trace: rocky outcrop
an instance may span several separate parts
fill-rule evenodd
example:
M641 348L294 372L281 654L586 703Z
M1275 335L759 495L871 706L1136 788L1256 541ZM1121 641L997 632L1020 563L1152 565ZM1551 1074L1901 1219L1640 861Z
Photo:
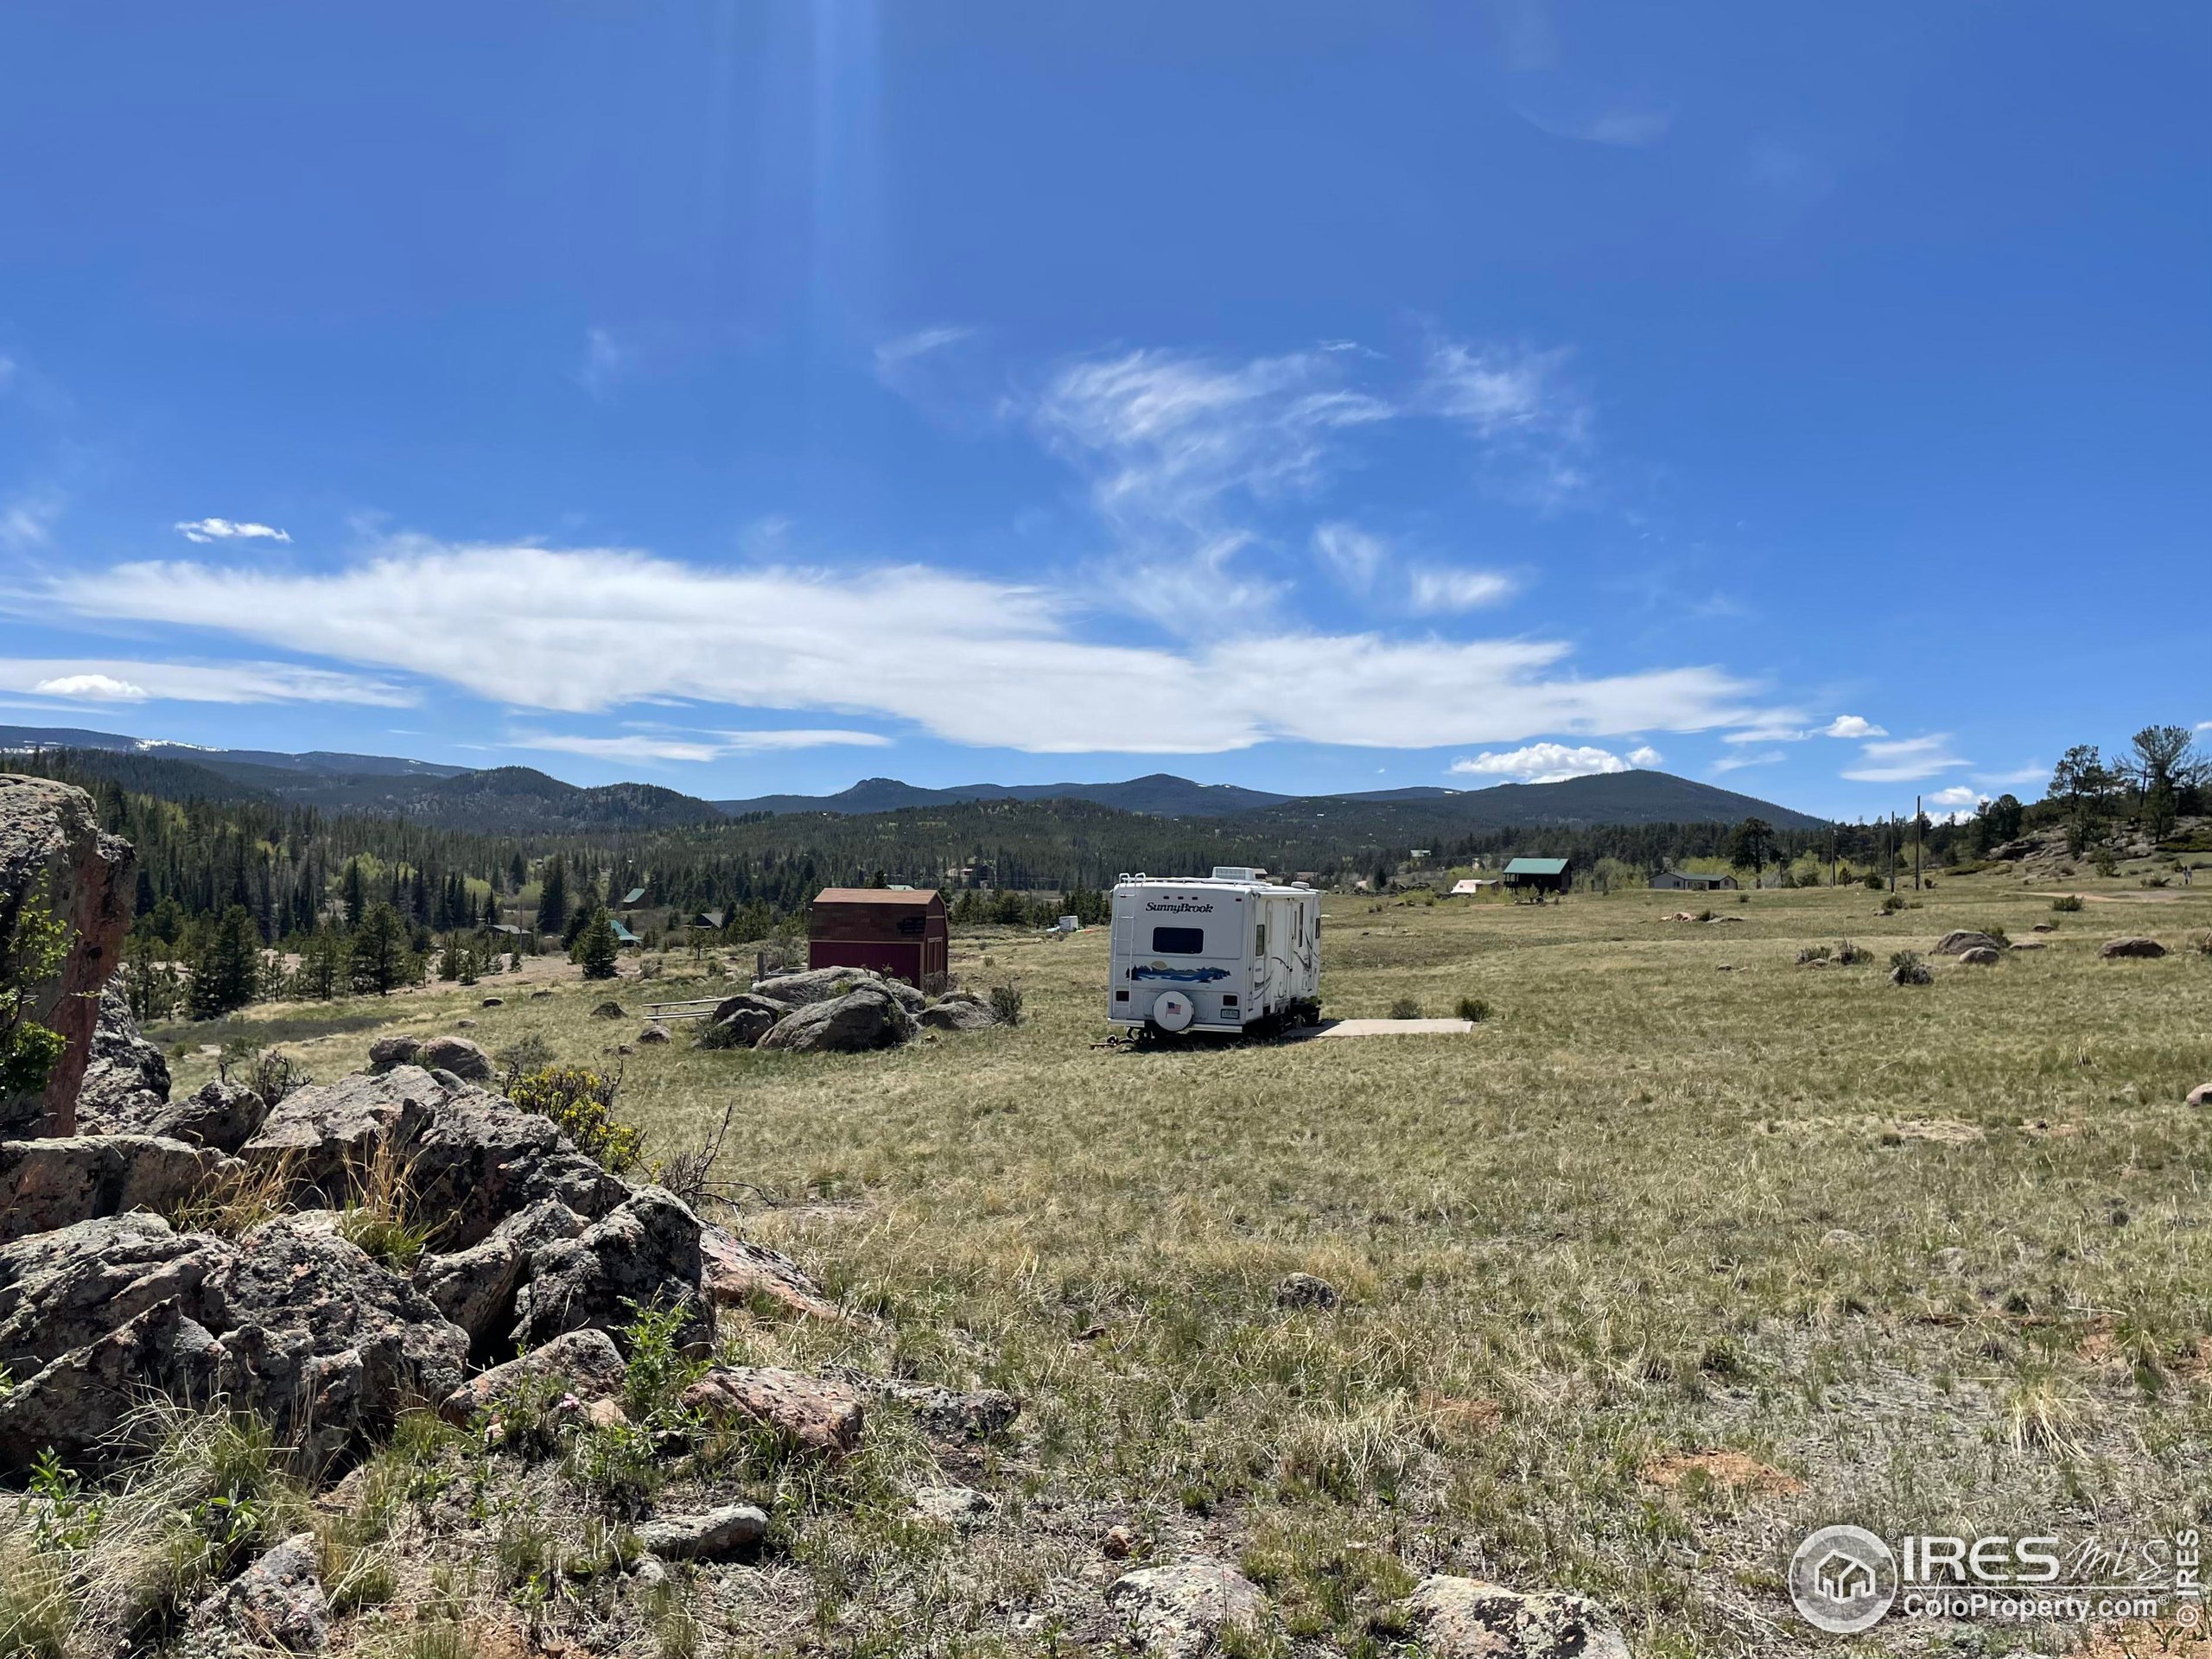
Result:
M626 1368L611 1338L600 1330L584 1330L565 1334L511 1361L482 1372L448 1395L440 1404L440 1414L456 1426L465 1425L480 1412L495 1414L529 1386L543 1378L556 1378L582 1402L612 1398L621 1391Z
M1224 1638L1233 1632L1248 1637L1256 1632L1266 1604L1260 1589L1236 1568L1219 1560L1202 1556L1157 1567L1141 1569L1124 1574L1108 1590L1107 1602L1128 1621L1131 1640L1141 1651L1166 1659L1195 1659L1224 1649Z
M1426 1578L1414 1591L1408 1604L1424 1651L1442 1659L1631 1659L1623 1636L1605 1614L1580 1596L1552 1592L1522 1593L1478 1580L1440 1574Z
M140 1408L156 1394L186 1402L205 1402L216 1392L219 1347L206 1329L186 1313L183 1299L171 1297L119 1322L92 1341L60 1355L0 1395L0 1473L19 1473L49 1448L70 1468L93 1472L114 1465L151 1433ZM141 1424L145 1433L133 1436L131 1425Z
M423 1255L412 1274L413 1281L449 1321L464 1330L471 1338L472 1356L481 1361L501 1351L514 1325L516 1297L532 1254L548 1244L582 1234L587 1221L555 1198L540 1201L503 1221L485 1238L461 1250Z
M2154 959L2168 955L2166 948L2156 939L2145 937L2131 937L2109 940L2100 948L2100 957L2105 959Z
M168 1102L156 1111L144 1127L144 1132L232 1154L238 1154L265 1122L269 1108L254 1091L214 1077L186 1100Z
M86 1067L77 1099L78 1128L94 1134L128 1131L167 1133L150 1125L168 1102L171 1081L168 1063L160 1048L142 1036L122 988L111 981L102 991Z
M415 1064L423 1045L421 1036L413 1033L397 1033L378 1037L372 1040L367 1053L372 1070Z
M1005 1432L1019 1415L1021 1402L1012 1395L995 1389L957 1390L903 1379L880 1377L844 1368L836 1374L855 1387L909 1409L925 1433L940 1439L988 1438Z
M526 1348L580 1329L594 1328L618 1334L635 1319L640 1308L679 1303L690 1310L678 1342L710 1339L713 1327L702 1290L701 1223L689 1207L662 1187L642 1188L575 1238L557 1241L536 1250L528 1260L529 1282L518 1297L515 1341Z
M758 1041L760 1049L799 1052L860 1052L897 1046L913 1036L916 1024L902 1001L880 986L864 986L839 997L804 1006L777 1023Z
M234 1251L224 1242L201 1235L178 1234L162 1217L143 1211L86 1221L0 1246L0 1367L20 1382L68 1352L97 1341L129 1319L166 1300L194 1312L202 1308L204 1286L227 1269Z
M139 1209L164 1211L176 1209L236 1163L218 1151L154 1136L120 1134L0 1142L0 1243L67 1227L82 1221Z
M2002 961L2002 956L1999 949L1993 946L1973 946L1958 953L1958 960L1963 964L1973 966L1994 966Z
M860 1392L843 1382L815 1377L779 1367L710 1367L680 1397L683 1407L717 1423L753 1424L774 1431L801 1448L825 1455L842 1456L858 1450L865 1426L865 1405Z
M374 1262L360 1249L303 1217L289 1216L266 1224L245 1237L229 1271L208 1283L205 1296L206 1324L220 1337L215 1380L233 1402L260 1411L283 1435L297 1437L316 1463L389 1430L401 1408L412 1400L442 1398L461 1384L469 1340L415 1287Z
M0 1135L71 1135L76 1128L76 1103L92 1054L101 991L117 963L131 918L134 855L128 843L99 830L92 800L82 789L47 779L0 773L0 938L10 935L24 905L36 899L68 928L67 952L58 976L31 989L28 1018L61 1034L65 1046L40 1092L0 1095Z
M437 1243L446 1249L463 1249L486 1237L509 1215L550 1198L589 1218L603 1216L628 1196L629 1187L578 1152L550 1120L523 1110L503 1097L410 1065L400 1065L298 1090L284 1098L243 1149L242 1157L259 1166L283 1161L303 1193L341 1202L382 1147L405 1159L417 1210L441 1221Z

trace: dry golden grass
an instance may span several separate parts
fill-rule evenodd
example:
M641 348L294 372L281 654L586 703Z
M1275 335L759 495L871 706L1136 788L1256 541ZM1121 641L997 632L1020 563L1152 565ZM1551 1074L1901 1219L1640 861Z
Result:
M955 969L970 988L1015 982L1027 996L1024 1026L849 1058L639 1048L621 1106L663 1154L702 1135L736 1102L720 1176L746 1185L745 1230L791 1252L884 1331L765 1321L740 1333L747 1353L805 1366L846 1361L1021 1395L1020 1433L949 1472L1001 1498L990 1525L958 1541L918 1540L870 1504L794 1510L783 1566L745 1579L715 1604L703 1652L751 1628L774 1651L835 1631L839 1650L1027 1652L1087 1640L1107 1528L1127 1524L1158 1556L1202 1547L1246 1559L1303 1650L1381 1651L1406 1575L1439 1569L1585 1592L1617 1611L1640 1655L1796 1654L1804 1647L1777 1585L1789 1549L1811 1526L1849 1519L1882 1530L2159 1529L2212 1508L2212 1399L2199 1356L2212 1324L2212 1230L2203 1225L2207 1122L2182 1096L2212 1076L2212 972L2201 957L2101 963L2096 944L2123 931L2180 938L2212 918L2212 892L2135 899L2114 882L2085 913L2052 918L2049 895L1993 875L1949 880L1894 916L1863 890L1753 893L1728 926L1669 924L1667 894L1581 897L1541 910L1330 899L1324 946L1329 1013L1376 1016L1406 997L1436 1014L1475 995L1493 1011L1471 1035L1132 1052L1103 1046L1103 937L957 940ZM607 992L567 984L541 1002L493 982L408 1001L405 1022L429 1032L467 1014L490 1050L537 1035L565 1063L597 1065L638 1026L581 1017ZM1977 969L1939 961L1925 989L1886 983L1891 950L1929 948L1947 929L2059 921L2045 948ZM1692 1457L1783 1471L1802 1489L1707 1478L1656 1491L1647 1472ZM359 1064L372 1032L298 1033L291 1046L322 1077ZM1321 1274L1344 1293L1337 1309L1279 1308L1272 1287L1291 1270ZM615 988L624 1003L709 992L674 962L665 979ZM1847 937L1872 954L1863 965L1797 968L1799 950ZM1918 1651L1912 1632L1884 1627L1862 1651Z

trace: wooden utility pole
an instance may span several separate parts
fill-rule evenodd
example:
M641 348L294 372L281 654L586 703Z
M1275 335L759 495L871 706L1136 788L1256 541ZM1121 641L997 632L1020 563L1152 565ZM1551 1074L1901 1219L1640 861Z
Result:
M1914 886L1916 892L1922 890L1922 858L1923 812L1921 795L1916 794L1915 835L1915 873Z

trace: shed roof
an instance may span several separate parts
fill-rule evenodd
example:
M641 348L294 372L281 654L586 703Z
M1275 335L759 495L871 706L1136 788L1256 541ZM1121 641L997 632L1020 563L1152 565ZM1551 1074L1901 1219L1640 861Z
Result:
M1503 869L1506 875L1558 875L1565 874L1571 861L1565 858L1517 857L1509 861Z
M926 906L940 898L936 889L893 888L848 888L833 887L823 889L816 898L815 903L855 904L880 904L909 908Z
M610 924L619 943L639 943L638 936L620 920L613 920Z
M645 896L646 889L644 886L632 887L624 895L621 902L626 906L637 905Z

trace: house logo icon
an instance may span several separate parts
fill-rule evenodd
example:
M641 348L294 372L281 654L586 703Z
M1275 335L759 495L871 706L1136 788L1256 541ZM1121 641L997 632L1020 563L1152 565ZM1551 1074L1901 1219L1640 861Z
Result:
M1823 1528L1806 1538L1792 1557L1787 1579L1794 1605L1815 1628L1834 1634L1854 1634L1872 1628L1887 1613L1897 1594L1898 1576L1893 1554L1885 1541L1862 1528L1842 1525Z

